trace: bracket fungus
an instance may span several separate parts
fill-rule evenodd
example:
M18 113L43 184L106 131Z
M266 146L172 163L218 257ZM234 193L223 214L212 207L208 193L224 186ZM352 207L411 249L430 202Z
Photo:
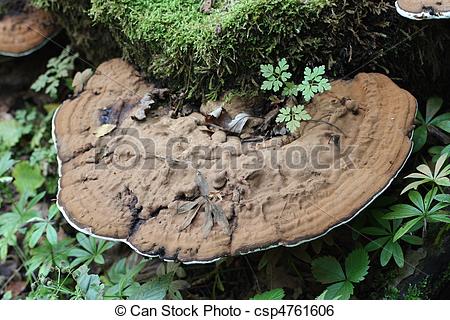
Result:
M25 56L39 49L46 44L49 40L58 30L51 15L47 12L36 8L30 5L25 1L12 1L11 8L7 6L9 2L6 2L5 12L0 16L0 55L14 57L18 57Z
M154 86L145 82L129 64L118 59L102 63L79 95L63 103L54 116L53 133L59 164L59 181L58 204L65 217L77 229L90 235L124 241L141 254L190 263L210 262L225 256L243 254L276 246L293 246L320 237L335 227L349 221L384 191L401 169L410 153L412 145L411 138L416 109L416 100L382 74L359 74L353 80L333 82L331 91L317 96L306 108L314 119L322 120L303 123L299 134L275 137L257 142L245 141L228 132L225 138L217 140L205 124L205 117L199 113L175 119L161 112L149 115L141 122L132 117L140 107L140 101L154 90Z
M415 20L438 19L450 19L450 0L397 0L396 5L397 12L402 16L411 19Z

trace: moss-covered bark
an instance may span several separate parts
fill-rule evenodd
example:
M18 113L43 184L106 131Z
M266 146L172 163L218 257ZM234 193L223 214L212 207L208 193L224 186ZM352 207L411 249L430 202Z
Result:
M201 0L84 0L75 2L71 0L32 0L37 4L49 8L59 14L61 22L72 36L78 46L83 48L93 57L115 55L114 44L119 45L121 54L134 63L148 76L198 96L217 93L225 89L244 89L255 88L259 78L259 65L285 57L295 66L298 74L306 64L326 64L336 78L347 75L360 69L382 71L420 91L438 91L445 88L443 76L450 71L449 64L442 61L449 61L450 24L446 21L436 22L413 22L397 16L392 0L218 0L212 14L201 13ZM430 86L434 78L437 82Z
M81 51L88 60L95 64L98 64L109 58L120 57L122 54L119 46L113 38L108 27L96 23L90 18L89 13L91 6L91 0L79 0L75 1L69 0L30 0L35 6L44 8L54 13L58 23L64 27L75 49Z

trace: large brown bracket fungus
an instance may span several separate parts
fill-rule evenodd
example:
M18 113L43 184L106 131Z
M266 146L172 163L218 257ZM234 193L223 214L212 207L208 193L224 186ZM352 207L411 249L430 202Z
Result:
M47 43L51 37L55 35L58 29L50 14L34 7L21 0L16 2L11 1L11 9L0 15L0 55L14 57L18 57L25 56L39 49ZM5 7L6 10L10 7Z
M398 13L404 17L415 20L438 19L450 19L450 0L398 0L396 3L396 8Z
M402 167L410 153L412 145L411 138L416 109L416 100L382 74L360 74L350 81L335 81L330 92L318 96L306 108L313 118L322 121L303 123L298 135L272 138L261 142L245 142L235 135L213 133L205 125L205 117L198 113L176 119L155 110L140 122L132 118L155 87L145 82L131 66L117 59L102 64L81 93L72 100L65 101L54 116L54 140L57 147L60 173L58 204L67 219L75 228L89 234L125 242L141 254L186 262L209 262L224 256L243 254L276 246L293 246L320 237L335 227L350 220L387 188Z

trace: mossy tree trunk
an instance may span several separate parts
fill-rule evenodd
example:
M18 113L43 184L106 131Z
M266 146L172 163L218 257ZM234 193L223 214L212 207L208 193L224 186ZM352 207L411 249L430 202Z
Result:
M85 52L88 57L96 62L121 54L136 65L145 75L173 88L185 91L194 97L212 96L229 89L253 90L261 80L259 76L259 65L285 57L293 65L298 76L305 65L325 64L335 78L350 76L359 71L379 71L388 74L421 98L433 93L448 95L448 84L450 41L450 25L447 21L415 22L402 18L396 13L393 0L316 0L312 1L292 0L229 0L217 1L210 15L201 11L202 0L84 0L75 2L71 0L32 0L38 5L54 11L77 47Z

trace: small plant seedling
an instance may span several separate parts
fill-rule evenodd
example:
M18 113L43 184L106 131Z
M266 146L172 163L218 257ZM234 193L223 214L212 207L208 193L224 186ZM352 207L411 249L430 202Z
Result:
M37 217L28 221L34 223L31 229L31 235L29 238L29 244L30 248L35 247L41 237L45 232L48 242L52 245L56 245L57 241L58 241L57 236L57 230L53 227L54 221L59 211L56 205L53 204L49 209L47 218Z
M89 237L81 233L77 233L76 237L78 244L81 246L72 248L69 252L69 257L76 257L71 263L71 268L75 267L82 264L86 264L88 265L93 262L100 264L104 264L105 262L103 255L106 251L110 249L114 246L113 242L102 240L97 240L93 237Z
M412 218L397 230L393 239L394 242L398 240L408 233L423 228L422 237L425 236L428 223L437 223L442 222L450 224L450 216L448 212L442 210L450 205L449 203L439 201L437 197L437 188L433 187L426 195L424 199L418 191L410 191L408 194L409 198L414 205L414 206L407 204L398 204L390 207L391 212L387 214L382 218L387 219L397 219Z
M349 254L345 260L345 272L341 265L336 258L329 256L321 257L313 260L311 264L312 268L312 272L315 279L323 284L329 284L324 293L320 297L327 300L340 299L346 300L350 298L353 293L354 288L354 284L358 283L364 280L369 268L369 257L367 253L364 249L356 249Z
M309 120L313 119L312 118L309 113L305 110L303 105L298 105L300 106L288 107L282 108L279 113L276 119L276 123L285 123L287 128L290 132L294 132L296 130L300 127L301 121Z
M329 81L324 77L325 73L325 66L315 67L312 69L308 67L304 69L304 79L300 85L287 80L291 79L292 75L289 71L289 65L284 57L274 66L269 64L265 65L261 65L261 74L265 79L261 87L262 90L269 91L276 93L283 89L282 96L296 101L296 98L300 92L304 102L309 102L316 94L324 92L331 89ZM291 107L287 106L281 109L276 121L278 123L284 123L289 132L293 132L300 128L301 122L313 120L302 104ZM283 102L284 100L275 96L270 100Z
M377 237L377 238L366 245L365 249L369 252L381 249L380 258L380 263L383 267L387 265L392 258L393 258L398 267L402 268L404 265L404 255L400 240L413 245L420 245L424 242L420 237L413 235L408 235L406 234L396 241L394 239L402 223L402 219L396 219L389 221L383 218L384 212L377 211L373 212L372 216L375 221L373 226L363 228L359 231L365 235Z
M409 184L402 190L401 194L402 194L412 189L416 190L419 186L424 184L431 183L437 186L444 187L450 186L450 181L449 177L450 173L450 164L444 167L444 165L449 155L448 153L443 153L438 159L433 172L428 165L424 164L420 165L416 168L418 172L409 175L404 178L420 179L416 181Z
M74 61L78 58L78 54L70 54L70 47L66 47L61 53L60 56L52 58L48 61L47 67L47 71L43 74L35 81L31 87L32 90L38 92L43 91L47 94L52 98L55 99L58 97L58 89L60 85L62 80L67 79L70 75L70 74L74 69Z

